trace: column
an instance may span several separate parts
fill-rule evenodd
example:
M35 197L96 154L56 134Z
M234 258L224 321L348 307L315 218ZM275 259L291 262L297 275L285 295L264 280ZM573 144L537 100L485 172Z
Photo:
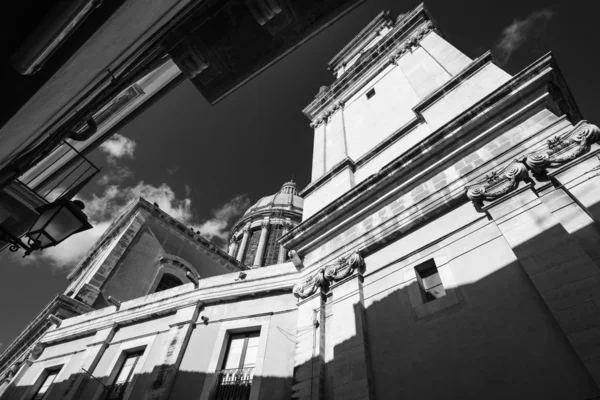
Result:
M246 249L249 238L250 232L250 224L249 224L245 226L242 239L239 247L236 259L241 262L243 259L244 254Z
M507 196L483 207L491 216L514 252L532 282L598 386L600 386L600 335L593 321L600 321L600 310L597 306L600 302L600 270L574 237L568 233L558 220L540 200L529 184Z
M151 383L144 393L143 399L164 400L168 399L178 370L189 341L194 326L198 317L202 303L198 303L178 310L176 314L175 321L169 325L170 329L163 339L154 343L150 350L150 354L159 353L158 358L152 360L149 356L146 362L151 362L155 365L149 378Z
M298 327L296 349L294 359L294 379L292 389L292 398L296 400L325 400L325 365L324 361L325 349L325 306L326 296L321 287L314 294L298 302ZM308 333L306 327L312 327Z
M363 275L359 272L355 272L350 276L332 285L330 289L332 293L332 321L331 325L335 327L326 340L331 340L333 351L332 373L328 375L333 376L332 389L333 399L337 400L346 399L375 399L372 390L372 381L366 336L367 330L365 318L365 311L363 293Z
M278 257L278 264L284 263L286 258L286 251L285 246L281 245L280 246ZM283 225L283 231L282 236L288 233L292 226L290 221L285 221Z
M261 234L260 236L256 254L255 255L254 263L253 265L258 267L262 265L263 261L264 253L266 247L269 229L269 220L264 220L261 225Z
M116 324L111 327L97 331L92 342L88 344L80 366L79 372L70 376L66 391L62 394L61 398L67 400L75 400L88 397L83 394L89 385L93 385L94 392L100 384L82 370L84 369L94 376L94 371L115 333ZM101 377L95 377L100 379Z
M233 257L235 257L236 253L236 241L235 237L232 237L230 242L228 254Z

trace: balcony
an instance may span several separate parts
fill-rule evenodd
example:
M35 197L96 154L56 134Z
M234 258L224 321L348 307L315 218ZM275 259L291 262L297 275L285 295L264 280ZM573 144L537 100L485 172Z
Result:
M228 369L216 371L216 384L211 394L210 399L213 400L248 400L250 395L254 367L249 368Z

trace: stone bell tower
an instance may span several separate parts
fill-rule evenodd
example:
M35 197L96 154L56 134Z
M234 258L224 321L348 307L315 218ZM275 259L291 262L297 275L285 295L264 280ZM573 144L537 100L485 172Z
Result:
M492 63L491 53L487 52L474 61L445 40L424 6L420 5L415 10L392 19L388 11L381 12L329 62L328 67L336 78L331 85L322 87L316 97L302 112L310 119L314 134L314 143L311 184L300 194L305 198L304 221L344 193L361 183L382 167L424 139L454 116L465 110L510 79L510 75ZM449 87L460 87L449 96L441 96L441 88L447 91Z

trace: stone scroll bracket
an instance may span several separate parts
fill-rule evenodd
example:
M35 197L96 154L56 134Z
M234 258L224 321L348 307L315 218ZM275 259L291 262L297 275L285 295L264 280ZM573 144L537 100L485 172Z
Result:
M503 169L491 172L481 181L465 188L467 197L480 207L486 202L498 200L519 187L521 182L533 184L530 173L539 181L548 180L549 169L556 169L578 158L587 152L593 144L600 140L600 128L585 121L581 121L570 131L562 135L556 136L548 140L540 148L517 159Z
M365 264L364 259L359 252L355 252L347 258L343 257L339 258L335 263L322 267L315 272L305 278L300 282L294 286L293 291L294 295L300 299L304 299L314 294L319 290L327 291L331 284L338 282L350 276L356 271L363 273L365 269Z

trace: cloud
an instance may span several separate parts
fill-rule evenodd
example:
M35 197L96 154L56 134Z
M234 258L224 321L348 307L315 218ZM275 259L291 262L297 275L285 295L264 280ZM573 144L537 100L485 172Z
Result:
M113 169L104 174L98 179L97 183L100 185L106 185L110 183L116 184L122 182L126 179L134 175L133 171L127 167L122 167L115 164L113 167Z
M500 65L506 64L514 52L528 40L544 31L548 23L555 13L549 9L542 9L531 14L523 20L515 20L504 29L495 47L496 52L498 56Z
M118 159L125 157L133 159L136 146L136 142L122 135L117 133L109 139L100 145L100 150L104 152L108 155L109 162Z
M247 195L243 194L234 197L219 208L212 211L214 216L193 229L200 231L198 232L209 240L216 238L226 241L229 231L228 229L231 222L237 217L243 214L250 206L250 200Z
M181 222L193 226L193 215L191 207L191 200L187 197L183 199L178 199L171 187L164 183L158 186L154 186L140 181L136 186L122 187L118 185L112 185L105 187L104 192L99 195L94 194L90 197L78 197L86 206L84 210L93 226L90 230L74 235L57 246L48 248L40 252L34 252L22 261L26 263L47 263L58 269L70 269L76 264L100 237L120 213L126 205L137 198L142 197L151 203L157 203L162 210Z

